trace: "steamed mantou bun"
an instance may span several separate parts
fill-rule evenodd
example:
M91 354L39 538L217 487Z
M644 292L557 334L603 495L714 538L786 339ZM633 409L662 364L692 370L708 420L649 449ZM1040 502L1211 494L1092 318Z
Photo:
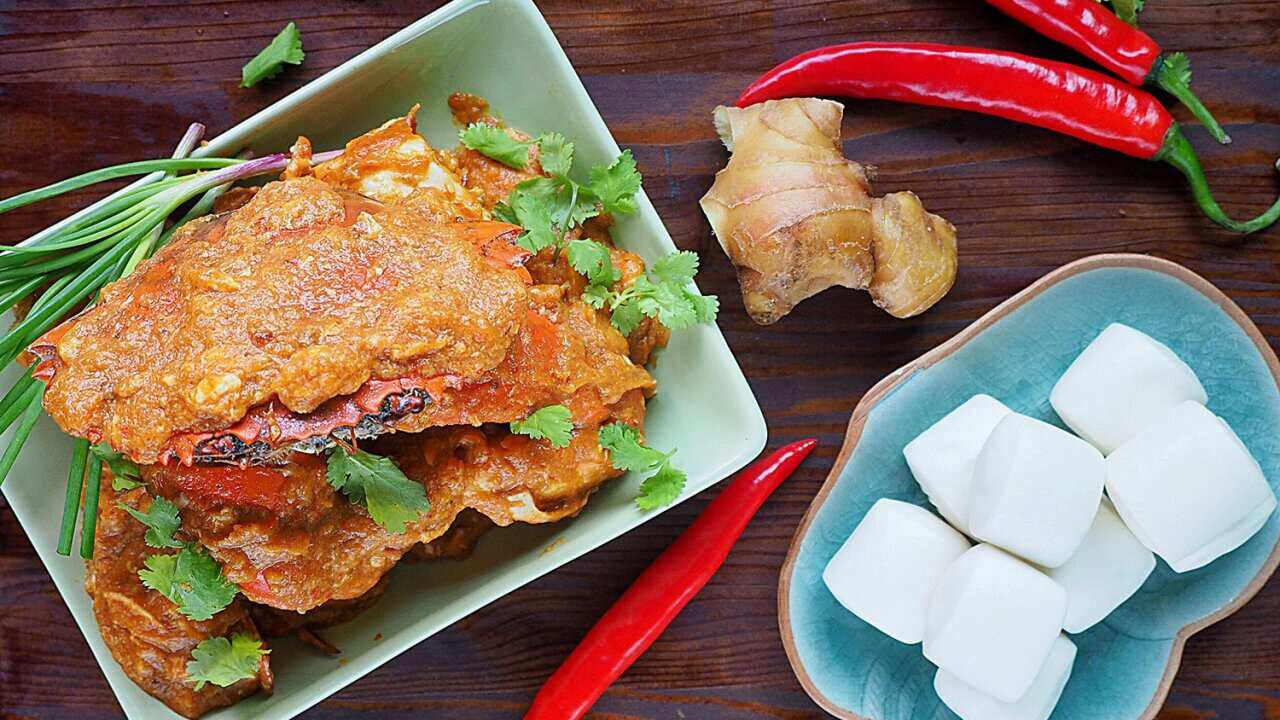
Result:
M1178 572L1195 570L1243 544L1263 526L1276 507L1276 498L1257 461L1227 423L1198 402L1189 401L1179 404L1107 457L1107 491L1118 512L1134 535Z
M1083 541L1096 514L1102 493L1105 470L1103 458L1097 449L1066 431L1025 415L1011 413L999 422L982 448L975 466L969 509L969 530L974 537L998 546L1037 565L1055 567L1067 561Z
M1002 702L976 690L945 670L939 669L935 676L934 687L941 700L963 720L1047 720L1055 708L1069 679L1077 654L1077 648L1066 636L1060 634L1054 642L1049 655L1029 690L1015 702Z
M1102 452L1108 454L1178 404L1185 401L1207 402L1207 394L1193 370L1170 349L1147 335L1126 325L1114 323L1103 330L1072 363L1050 393L1050 404L1067 426Z
M1154 570L1156 563L1154 556L1131 532L1116 512L1110 501L1104 498L1083 543L1066 563L1056 568L1047 569L1046 573L1066 590L1068 595L1068 613L1063 625L1068 633L1082 632L1102 620L1138 590Z
M903 452L912 474L941 515L957 529L968 533L968 506L974 466L981 448L993 429L1011 410L998 400L988 395L978 394L961 404L906 445Z
M1023 697L1031 688L1059 636L1068 603L1065 590L1039 570L993 546L984 544L973 547L948 567L936 585L929 606L922 649L926 658L970 687L1001 702L1012 703Z
M936 580L949 564L970 548L970 543L963 535L924 508L897 500L881 499L876 502L826 567L822 579L838 601L848 610L891 637L908 644L920 642L923 636L927 606Z

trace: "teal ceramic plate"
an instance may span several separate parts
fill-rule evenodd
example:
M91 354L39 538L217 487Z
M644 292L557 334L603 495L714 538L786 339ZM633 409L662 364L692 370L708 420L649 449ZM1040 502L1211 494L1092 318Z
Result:
M939 720L956 717L938 700L932 686L935 668L922 657L919 645L901 645L844 610L821 582L822 569L876 500L887 497L929 506L900 453L907 442L976 392L990 393L1016 410L1062 426L1048 403L1050 388L1076 355L1110 322L1128 323L1167 344L1194 368L1208 391L1211 409L1232 425L1261 464L1274 488L1280 479L1280 363L1252 322L1222 292L1180 265L1139 255L1103 255L1082 260L1055 271L983 317L956 337L881 382L866 395L853 414L843 451L795 536L780 582L780 623L787 652L798 678L816 702L840 718L876 720ZM1236 611L1256 593L1276 568L1280 515L1273 515L1267 525L1241 548L1198 571L1178 575L1162 562L1144 586L1104 622L1072 638L1080 648L1074 671L1053 719L1059 720L1126 720L1155 717L1177 670L1185 638Z
M260 154L289 148L298 134L306 134L318 149L340 148L348 140L421 102L418 128L439 146L454 146L457 135L445 102L450 92L465 91L486 96L503 119L533 135L555 129L575 142L579 166L611 161L620 151L548 26L530 0L458 0L413 24L213 140L203 152L224 155L248 148ZM275 695L251 698L209 717L289 719L411 646L481 607L656 516L635 509L636 478L622 477L601 488L578 518L548 526L515 526L488 534L468 561L407 564L395 569L387 595L376 607L352 622L325 632L326 638L343 650L341 660L324 657L293 641L272 641ZM705 489L755 458L766 442L763 414L718 329L706 325L676 333L654 369L660 391L651 404L645 430L655 448L679 448L677 459L690 478L684 498ZM83 586L83 563L55 554L64 481L71 444L47 418L38 427L2 490L84 633L128 717L139 719L178 718L126 678L103 645ZM619 219L614 234L620 244L651 261L676 249L644 192L638 195L639 212Z

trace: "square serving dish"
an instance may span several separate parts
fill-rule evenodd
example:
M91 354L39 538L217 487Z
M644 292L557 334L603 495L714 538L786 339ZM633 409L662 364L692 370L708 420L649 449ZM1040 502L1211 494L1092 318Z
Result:
M486 96L506 122L531 134L554 129L574 141L581 166L611 161L620 151L544 19L530 0L457 0L416 22L214 139L201 154L230 155L247 148L259 154L287 149L299 133L309 136L317 150L339 148L348 140L421 102L419 129L435 146L454 146L457 132L445 101L451 92L464 91ZM288 638L271 642L277 689L272 697L255 696L207 717L289 719L429 636L500 597L655 517L661 511L641 512L633 502L639 480L626 475L603 486L579 517L552 525L514 526L486 534L471 559L398 566L383 601L354 621L326 631L326 638L342 649L343 662L323 656ZM654 448L680 447L677 460L690 479L683 500L716 483L754 458L766 444L764 418L720 331L711 325L676 332L653 369L660 387L647 415L646 434ZM127 679L103 643L84 586L84 562L55 553L71 441L46 417L40 421L2 490L87 639L123 709L130 718L179 718ZM643 191L637 196L639 211L616 222L615 239L650 262L676 248ZM4 377L16 379L17 368L9 367Z

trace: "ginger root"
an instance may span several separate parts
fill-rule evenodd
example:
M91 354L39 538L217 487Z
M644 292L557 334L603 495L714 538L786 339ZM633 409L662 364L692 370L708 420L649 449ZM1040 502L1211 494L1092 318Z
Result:
M700 203L721 245L736 268L747 312L759 324L771 324L787 314L799 302L834 285L869 290L875 303L897 318L909 317L925 311L945 295L954 283L957 265L955 228L945 219L927 212L912 192L897 192L881 198L872 197L866 170L843 156L839 140L844 105L815 97L770 101L745 108L717 107L714 114L717 130L732 156Z

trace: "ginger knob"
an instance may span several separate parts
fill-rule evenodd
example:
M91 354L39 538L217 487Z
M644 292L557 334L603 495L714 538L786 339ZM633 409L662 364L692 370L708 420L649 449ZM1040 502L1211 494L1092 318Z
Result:
M927 212L913 192L899 192L880 198L873 197L864 167L845 158L839 145L843 105L814 97L771 101L743 108L718 107L714 114L717 130L732 156L700 203L719 242L735 266L748 314L759 324L771 324L787 314L800 301L835 285L868 290L876 304L898 318L910 317L929 308L948 292L954 281L957 264L955 229L947 220Z

